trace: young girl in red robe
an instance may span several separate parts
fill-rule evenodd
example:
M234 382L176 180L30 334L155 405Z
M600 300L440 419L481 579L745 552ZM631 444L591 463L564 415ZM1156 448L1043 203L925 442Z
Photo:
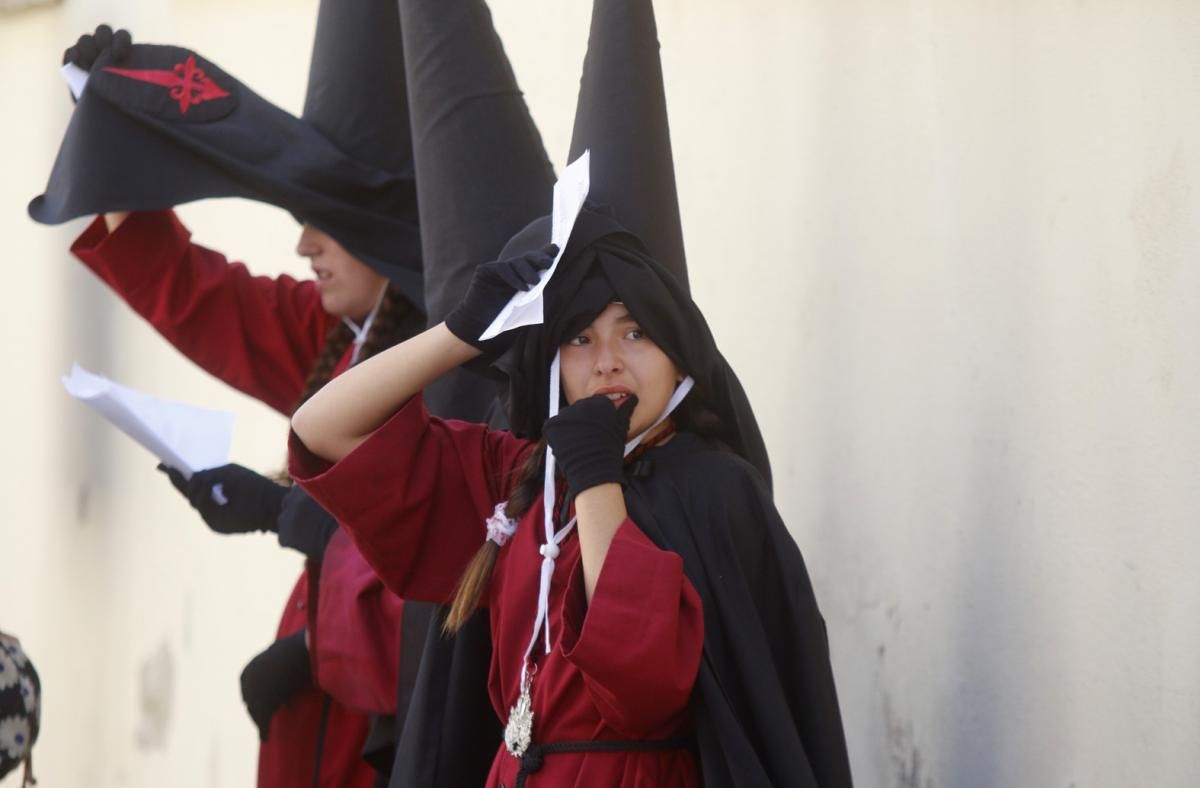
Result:
M586 211L545 293L546 324L488 343L478 339L516 289L528 289L552 259L546 222L540 220L512 241L502 261L480 266L467 297L445 322L349 371L320 391L293 415L292 474L337 519L390 588L406 598L455 602L451 627L479 604L489 609L494 647L489 686L494 710L509 725L487 782L490 788L528 786L850 785L850 779L824 631L802 560L770 501L766 455L744 394L683 287L647 255L641 244L606 215ZM421 403L421 388L483 352L509 374L509 416L517 434L429 416Z
M302 231L297 251L311 258L317 281L252 276L243 265L195 243L172 211L99 216L72 246L72 252L181 352L221 380L287 415L306 396L350 364L352 356L374 353L417 331L424 317L387 288L387 280L353 258L328 235L309 227ZM341 534L333 534L324 562L314 561L299 577L281 617L274 644L252 661L242 676L243 695L263 739L259 760L259 787L310 784L319 763L320 785L372 786L375 772L359 756L367 734L367 713L389 713L394 709L399 620L403 603L384 588ZM292 495L275 481L235 464L192 475L193 501L212 527L231 533L274 528ZM356 346L354 332L341 323L342 314L361 319L377 306L371 332ZM228 505L218 507L210 493L215 483L223 483ZM331 575L318 588L312 570L323 566ZM274 501L255 517L247 501ZM315 518L299 510L298 526L309 527Z
M49 223L107 211L137 209L96 219L71 251L186 356L216 377L288 416L301 400L353 362L422 330L420 253L398 9L393 0L320 3L303 116L287 114L190 49L133 43L129 33L102 26L67 51L63 60L89 73L44 194L31 202L30 215ZM299 549L309 559L287 602L272 644L249 663L241 675L242 696L260 734L258 786L370 786L376 773L363 759L369 715L395 711L401 601L387 592L329 516L302 491L232 463L190 476L162 468L217 533L278 532L281 545ZM304 226L296 251L311 261L314 281L261 277L196 244L168 206L201 198L239 196L284 207ZM177 103L154 75L186 69L206 93Z

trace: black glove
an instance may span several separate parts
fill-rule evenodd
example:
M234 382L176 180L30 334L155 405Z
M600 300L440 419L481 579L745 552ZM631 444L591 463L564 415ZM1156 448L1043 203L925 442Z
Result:
M131 34L123 29L113 32L110 26L101 23L96 29L94 33L81 35L76 44L64 51L62 64L73 63L85 71L90 71L102 51L111 47L113 62L118 63L124 60L128 55L132 45Z
M577 401L546 422L543 428L543 434L567 480L568 496L572 498L587 489L606 483L622 483L624 478L624 450L631 416L637 402L637 395L631 395L618 409L606 396L597 395Z
M280 545L298 550L312 560L322 560L328 542L338 528L337 521L300 487L294 486L286 490L283 500L281 511L277 520Z
M305 631L301 630L278 640L251 660L242 671L240 678L241 693L250 715L259 731L260 741L267 741L272 716L276 710L287 702L298 692L312 685L312 680L308 649L305 643Z
M224 534L274 531L282 508L283 499L288 488L240 465L230 464L194 473L189 481L176 469L160 464L157 468L167 474L173 484L189 501L213 531Z
M475 270L471 283L463 300L445 319L446 326L456 337L486 352L493 352L494 348L506 346L507 342L497 345L498 338L485 343L478 339L517 291L527 291L538 283L541 272L551 267L558 250L554 244L549 245L513 258L481 264Z

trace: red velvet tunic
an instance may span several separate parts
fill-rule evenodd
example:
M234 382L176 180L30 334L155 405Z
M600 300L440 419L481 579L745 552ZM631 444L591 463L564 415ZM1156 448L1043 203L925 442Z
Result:
M625 520L614 537L589 606L585 600L577 537L573 534L562 543L550 593L551 654L536 646L537 670L532 692L535 743L674 739L690 733L689 699L704 644L701 600L683 573L681 557L653 545L632 521ZM338 519L388 586L404 598L443 602L452 596L457 580L484 539L484 520L511 492L511 479L532 445L505 432L487 430L484 426L432 418L417 397L346 458L332 466L311 455L293 435L290 460L293 477ZM501 549L486 598L495 644L489 684L493 706L504 721L518 696L522 660L532 632L541 563L538 547L544 541L540 501L522 518L515 536ZM529 777L527 786L699 786L695 758L688 750L547 754L543 770ZM514 785L519 763L501 747L487 782L493 788Z
M323 310L315 284L287 277L252 276L242 263L229 263L224 256L190 242L190 234L171 211L133 213L111 236L98 217L77 240L70 250L181 352L215 377L288 415L301 395L308 374L336 318ZM394 710L400 603L395 597L381 601L381 585L356 551L336 548L319 591L310 588L308 571L300 576L284 610L276 637L288 635L307 625L320 634L311 650L314 676L335 699L330 708L321 761L321 787L372 786L375 772L359 757L367 732L367 717L348 708L385 713ZM259 788L288 788L311 785L323 700L321 690L305 689L273 714L268 740L260 748L258 776ZM346 698L340 690L352 686L364 663L372 663L375 688L359 687ZM353 606L357 598L370 602L363 609ZM387 626L391 636L374 631ZM351 581L341 587L335 579ZM389 695L390 706L380 700Z

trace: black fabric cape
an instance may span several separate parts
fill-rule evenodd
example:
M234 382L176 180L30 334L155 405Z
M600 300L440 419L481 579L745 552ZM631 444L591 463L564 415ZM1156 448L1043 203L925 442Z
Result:
M702 599L705 624L704 651L692 699L703 785L742 788L848 788L852 783L825 628L800 551L779 516L764 480L748 462L689 433L679 433L673 440L642 455L649 468L627 480L625 498L630 517L654 543L683 557L685 572Z
M492 648L489 617L486 610L478 611L454 637L445 636L442 629L446 608L430 604L406 602L401 642L422 643L421 661L402 659L398 690L398 714L404 721L388 783L389 788L454 788L483 785L502 737L503 728L490 703L487 684Z

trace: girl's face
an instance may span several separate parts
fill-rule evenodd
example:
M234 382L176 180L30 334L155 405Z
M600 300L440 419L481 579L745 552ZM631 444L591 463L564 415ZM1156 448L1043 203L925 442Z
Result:
M642 330L623 304L612 303L584 330L560 346L560 365L563 390L569 405L582 398L599 394L608 395L617 408L630 394L637 394L638 401L630 421L629 437L636 436L651 426L662 413L683 376L667 356Z
M296 251L298 255L309 258L323 307L327 312L338 317L346 317L357 321L363 319L373 308L385 285L387 279L358 260L328 234L306 223L302 230Z

